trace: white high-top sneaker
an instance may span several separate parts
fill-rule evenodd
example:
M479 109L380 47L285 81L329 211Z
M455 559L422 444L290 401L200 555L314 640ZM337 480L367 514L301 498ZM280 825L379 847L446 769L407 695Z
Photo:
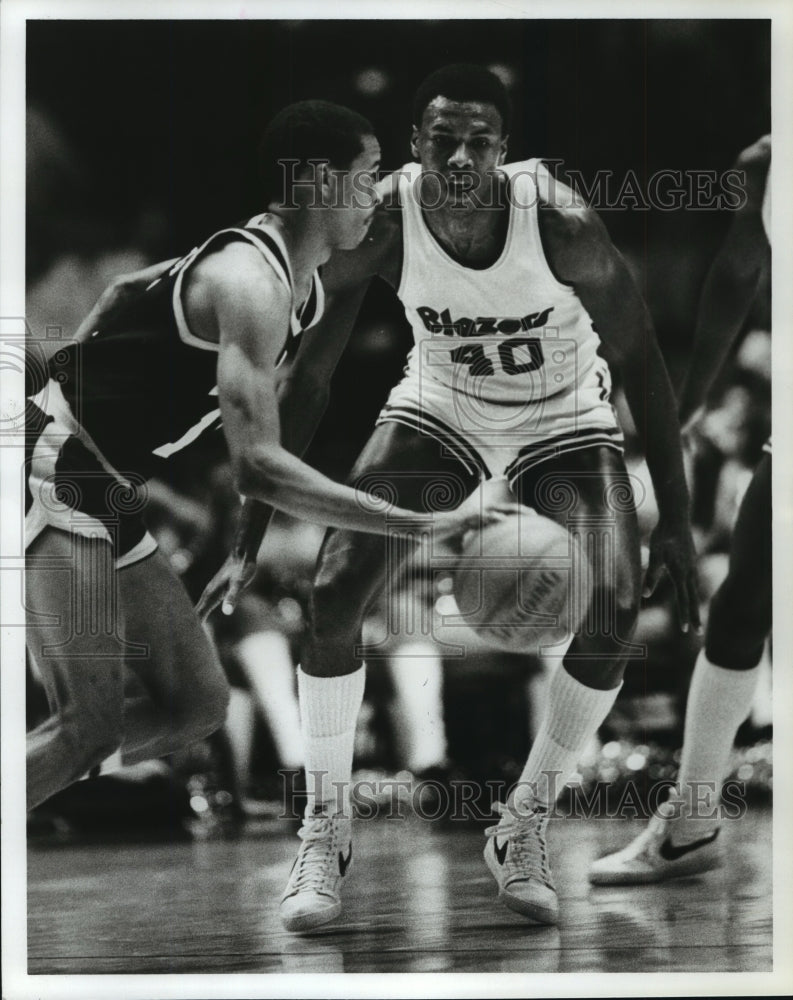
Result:
M340 888L342 880L352 864L351 819L342 814L315 813L306 815L298 835L302 841L280 904L280 914L285 928L290 931L306 931L323 925L335 919L341 912Z
M589 870L589 881L596 885L625 885L654 883L673 878L691 876L721 867L724 863L723 847L718 838L719 828L712 828L693 841L675 843L675 820L680 814L675 802L669 801L660 806L656 814L652 816L646 828L623 849L594 861Z
M499 887L499 898L511 909L540 924L557 924L559 914L558 898L552 879L547 857L546 834L548 810L536 805L517 808L496 802L496 810L502 815L499 823L486 829L485 833L488 839L484 852L484 858Z

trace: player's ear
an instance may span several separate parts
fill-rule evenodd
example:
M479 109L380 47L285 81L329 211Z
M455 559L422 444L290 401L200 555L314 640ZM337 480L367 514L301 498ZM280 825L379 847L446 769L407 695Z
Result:
M316 188L318 194L323 204L330 202L332 195L332 188L333 178L329 162L325 161L317 163L315 176Z
M508 138L510 138L506 135L501 139L498 157L498 165L501 165L506 162L508 146Z
M419 130L414 124L412 130L410 144L411 153L414 159L418 161L420 157L417 145Z

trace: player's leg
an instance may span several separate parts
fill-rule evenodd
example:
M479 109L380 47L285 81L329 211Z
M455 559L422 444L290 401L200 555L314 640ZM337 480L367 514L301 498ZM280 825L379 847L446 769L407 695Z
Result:
M311 605L311 634L299 673L301 709L306 744L307 770L311 770L315 762L311 741L317 738L320 758L327 761L338 753L338 766L331 767L331 782L324 794L333 796L333 780L349 779L355 720L363 693L364 671L359 647L362 618L368 604L382 586L387 573L395 572L412 548L401 539L331 529L326 535L318 560ZM478 478L467 471L433 439L401 424L389 422L378 425L356 464L348 481L372 491L381 491L401 506L420 511L457 507L478 485ZM339 735L338 745L324 742Z
M339 887L351 856L349 797L356 721L363 696L365 672L359 647L362 619L367 606L389 572L394 571L411 549L403 540L332 529L326 534L318 561L311 604L311 632L298 677L308 796L307 817L300 835L304 841L282 899L281 912L285 926L291 930L305 930L328 922L340 913ZM402 424L387 421L376 428L350 475L349 483L383 495L403 506L421 511L456 507L476 487L478 479L444 451L440 443ZM330 861L324 864L313 863L317 854Z
M120 570L115 570L109 543L48 528L32 543L28 553L28 645L42 675L52 709L52 717L28 735L28 782L31 807L76 779L120 748L124 764L164 755L215 730L222 724L227 700L227 684L209 640L198 623L187 595L160 553ZM69 567L68 575L53 570L53 566ZM131 671L138 683L127 683Z
M722 846L718 840L720 794L737 730L750 711L763 649L771 628L772 598L771 458L765 455L756 470L740 506L731 542L728 575L711 601L705 644L697 659L688 694L681 764L678 777L680 795L662 806L645 831L623 850L594 862L589 877L595 883L614 884L644 883L706 871L723 863Z
M593 737L617 697L628 656L639 651L631 642L638 610L641 581L639 534L630 479L619 451L603 446L576 451L541 464L525 472L515 485L519 499L547 517L557 521L578 538L589 561L592 583L592 600L561 665L551 680L547 710L522 779L536 784L536 799L548 805L554 802L577 764L577 756ZM559 772L555 779L545 779L544 772Z
M616 698L627 658L633 649L630 643L637 615L641 578L638 528L630 482L620 452L603 446L576 451L544 462L521 474L514 487L519 500L559 523L579 538L589 560L593 586L590 607L563 661L551 678L544 715L516 789L497 826L490 828L485 858L499 885L499 894L506 904L536 922L553 923L558 919L558 901L548 865L545 832L549 811L575 769L580 756L607 715Z
M135 673L137 694L128 694L124 704L124 740L121 748L124 762L132 763L166 754L209 735L223 725L228 701L228 684L212 643L198 620L186 591L163 555L157 550L146 558L117 571L119 601L124 617L124 637L127 642L145 647L145 655L127 659L129 669Z
M709 611L705 645L697 660L689 689L679 781L685 799L700 797L702 818L691 825L690 832L700 837L718 822L715 812L737 730L749 713L759 674L759 665L772 622L772 537L771 458L766 454L759 464L742 500L731 541L728 574L714 596Z
M29 547L26 570L27 642L29 651L36 663L50 704L51 716L27 735L27 782L28 808L32 808L74 781L117 750L123 738L123 701L124 647L97 622L97 612L112 586L113 558L109 543L102 539L93 539L47 527Z
M137 509L139 500L129 483L107 469L86 441L62 402L49 398L53 415L35 407L40 427L29 442L26 515L28 602L28 645L44 679L53 712L46 725L31 733L29 744L30 801L40 801L120 748L127 763L161 755L222 723L227 691L223 675L180 582L146 534ZM116 564L135 559L136 550L143 558L122 569ZM132 669L138 684L127 684Z

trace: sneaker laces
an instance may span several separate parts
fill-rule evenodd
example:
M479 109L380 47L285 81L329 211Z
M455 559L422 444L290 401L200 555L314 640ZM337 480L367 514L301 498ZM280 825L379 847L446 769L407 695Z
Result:
M334 860L334 842L332 820L329 816L317 816L306 818L298 832L298 837L304 842L299 851L291 886L292 891L312 889L320 891L327 877L328 867Z
M548 810L537 806L518 812L513 808L501 802L495 802L495 810L501 818L498 824L486 828L485 833L487 837L499 837L511 841L512 849L510 860L512 865L527 873L528 877L536 877L549 888L554 888L549 867L545 835L548 819Z

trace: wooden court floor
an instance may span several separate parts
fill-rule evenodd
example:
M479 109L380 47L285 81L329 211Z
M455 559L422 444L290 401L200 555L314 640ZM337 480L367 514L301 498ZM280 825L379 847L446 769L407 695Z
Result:
M419 819L356 821L353 869L346 882L345 911L338 922L311 936L291 936L280 927L276 906L298 845L294 826L272 825L236 838L153 844L30 845L28 860L29 974L153 973L464 972L546 973L567 972L763 972L771 970L771 811L754 808L741 820L724 824L730 862L725 869L698 878L639 888L590 888L585 877L589 860L623 843L641 827L633 821L552 820L550 827L551 860L562 902L559 928L534 928L496 902L495 885L481 858L484 838L477 826L439 829Z

